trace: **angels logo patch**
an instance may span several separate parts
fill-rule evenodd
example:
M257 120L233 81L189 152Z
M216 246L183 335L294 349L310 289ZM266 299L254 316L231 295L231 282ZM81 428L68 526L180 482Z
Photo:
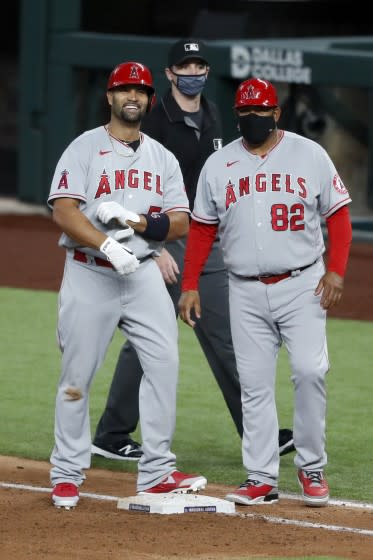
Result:
M337 174L336 174L333 179L333 186L335 190L341 194L346 194L348 193L347 189L344 185L339 175Z
M61 172L61 177L57 188L58 190L62 188L67 189L68 189L68 182L67 177L69 173L66 169Z

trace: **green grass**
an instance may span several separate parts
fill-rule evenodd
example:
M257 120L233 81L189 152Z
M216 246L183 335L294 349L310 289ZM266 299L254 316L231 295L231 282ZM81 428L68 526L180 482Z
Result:
M48 460L53 443L54 398L60 370L60 354L56 342L57 294L53 292L0 288L0 295L0 374L1 394L0 417L0 454L44 460ZM328 467L327 472L333 498L373 502L373 486L366 484L366 476L371 469L372 457L373 425L371 421L372 393L373 322L329 319L328 334L331 369L328 375L328 410L327 435ZM212 482L238 485L245 477L241 456L241 443L220 392L192 330L179 322L181 367L179 384L177 424L173 447L178 457L178 466L183 469L201 472ZM118 331L113 340L104 363L93 383L90 399L91 423L93 431L104 407L112 374L123 339ZM277 380L277 396L280 427L292 427L293 394L286 352L281 350ZM280 490L284 492L299 492L293 461L294 453L281 457ZM94 457L91 465L119 471L136 472L138 464L112 461ZM141 439L139 432L134 435Z

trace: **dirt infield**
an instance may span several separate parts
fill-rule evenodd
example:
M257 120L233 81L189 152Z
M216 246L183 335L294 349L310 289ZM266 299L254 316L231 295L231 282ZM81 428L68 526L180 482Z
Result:
M335 556L348 559L371 560L373 541L373 510L349 505L330 505L326 508L306 508L300 500L281 499L279 503L268 506L237 507L238 516L207 513L197 513L178 515L161 515L117 510L116 500L82 497L78 507L70 511L56 509L51 506L49 493L46 489L49 479L49 464L10 457L0 457L0 482L10 486L0 486L0 560L107 560L155 560L175 558L179 560L202 560L230 558L259 558L265 556ZM58 290L63 270L64 251L57 248L59 231L48 216L0 215L0 234L2 242L2 261L0 267L0 285L34 289ZM373 244L358 243L352 247L343 303L329 316L373 321ZM101 469L91 469L81 492L118 497L135 495L135 475L108 471ZM233 488L209 484L204 493L216 497L222 497Z
M197 560L236 558L253 558L273 555L280 556L336 556L347 559L372 560L373 512L345 507L305 508L301 502L284 499L270 506L237 507L238 516L208 513L173 515L151 514L118 510L116 500L107 501L82 497L76 510L59 510L51 506L49 492L41 493L28 490L0 488L0 557L5 560L156 560L164 559ZM7 457L0 457L0 480L6 482L45 488L49 477L49 464ZM116 497L133 496L135 492L135 474L117 473L92 468L81 491ZM232 488L208 484L205 494L221 498ZM346 528L369 530L371 535L349 532ZM341 527L339 533L327 528L319 528L319 524ZM263 515L278 519L278 524L264 518ZM287 525L280 520L292 520L296 525ZM302 522L308 523L308 527L302 526Z

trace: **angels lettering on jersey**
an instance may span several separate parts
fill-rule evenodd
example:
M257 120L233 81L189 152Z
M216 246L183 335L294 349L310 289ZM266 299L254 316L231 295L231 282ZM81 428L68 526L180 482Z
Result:
M236 203L238 198L249 195L254 191L262 193L269 192L282 192L295 195L306 200L307 196L306 180L302 177L294 177L290 174L280 173L259 173L252 177L248 176L239 178L235 184L230 178L226 186L226 199L225 206L227 210L230 205Z
M151 172L131 168L128 170L120 169L113 172L114 180L111 180L111 177L104 168L97 182L97 187L94 198L97 199L104 195L108 195L115 191L127 188L136 189L141 189L145 191L154 192L163 197L163 192L160 175ZM68 171L64 170L61 174L61 178L58 185L58 189L69 189L68 180Z

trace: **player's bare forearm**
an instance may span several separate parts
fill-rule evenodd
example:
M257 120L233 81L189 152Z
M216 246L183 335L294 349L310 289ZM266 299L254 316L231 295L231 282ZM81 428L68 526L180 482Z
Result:
M79 210L79 201L75 199L65 198L60 198L55 200L53 206L53 219L60 228L70 237L80 245L97 249L100 247L107 237L104 233L94 227L87 217Z
M321 295L320 305L326 310L330 309L339 303L342 297L344 285L344 278L335 272L327 271L320 280L318 285L315 291L315 295Z
M131 227L137 232L141 234L142 233L144 232L147 226L147 221L145 216L141 214L139 214L139 218L140 218L139 222L134 222L130 220L126 220L126 223Z
M175 212L168 212L167 214L170 220L170 226L169 231L167 237L167 241L179 239L187 236L189 231L189 214L186 212L182 212L179 211Z
M178 303L179 314L181 319L187 324L192 327L195 327L196 323L192 318L192 313L198 320L201 316L200 297L198 291L193 290L189 290L182 293Z

